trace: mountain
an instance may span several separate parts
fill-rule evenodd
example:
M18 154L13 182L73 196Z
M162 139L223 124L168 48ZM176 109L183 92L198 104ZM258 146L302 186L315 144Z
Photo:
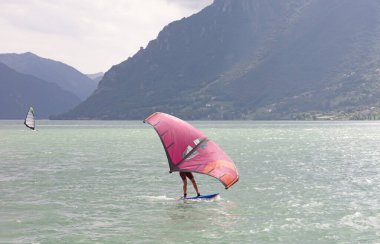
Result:
M112 67L104 76L95 92L86 100L74 109L55 118L126 119L141 119L155 111L171 113L186 119L289 119L332 118L353 118L359 114L380 113L380 10L380 1L376 0L289 0L285 1L273 0L215 0L212 4L198 13L170 24L159 33L158 37L126 61Z
M93 80L93 82L94 80L97 85L103 77L104 75L104 73L102 72L97 72L99 73L90 74L86 74L86 76Z
M96 84L88 77L72 67L61 62L56 61L40 57L32 53L28 52L21 54L0 54L0 61L20 73L29 74L46 81L55 83L62 88L75 94L84 101L96 88Z
M47 118L51 115L62 113L72 108L80 102L79 98L73 94L62 89L56 84L47 82L33 76L20 73L10 68L4 64L0 62L0 103L1 107L0 112L0 119L24 119L27 112L30 106L34 106L37 118Z

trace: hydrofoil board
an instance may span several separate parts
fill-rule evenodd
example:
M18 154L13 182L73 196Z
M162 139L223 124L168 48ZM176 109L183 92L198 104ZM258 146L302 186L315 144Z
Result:
M219 196L219 193L215 193L215 194L204 195L192 197L187 197L183 199L185 200L210 200L215 198Z

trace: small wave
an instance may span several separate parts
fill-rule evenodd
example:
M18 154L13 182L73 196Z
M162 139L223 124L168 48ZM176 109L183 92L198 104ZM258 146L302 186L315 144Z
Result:
M321 202L311 201L310 203L306 203L302 205L303 208L310 209L320 207L324 205L323 202Z
M259 191L276 190L275 189L275 187L254 187L254 190Z
M167 197L166 195L162 195L160 196L137 196L137 198L142 199L144 199L154 201L171 201L176 200L175 198Z
M363 216L363 214L359 212L355 212L354 214L347 215L343 217L340 221L340 224L351 227L358 230L363 230L374 229L378 230L380 227L380 213L376 216Z

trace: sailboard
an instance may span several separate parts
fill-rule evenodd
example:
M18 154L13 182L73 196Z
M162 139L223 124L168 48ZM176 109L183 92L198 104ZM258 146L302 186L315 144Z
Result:
M239 173L234 163L228 155L213 141L207 138L205 134L188 123L178 118L168 114L159 112L156 112L146 118L143 122L153 126L159 137L162 143L169 163L170 173L177 171L198 173L208 175L217 179L228 189L239 180Z
M33 130L35 130L35 115L33 107L30 107L28 112L24 121L25 126Z

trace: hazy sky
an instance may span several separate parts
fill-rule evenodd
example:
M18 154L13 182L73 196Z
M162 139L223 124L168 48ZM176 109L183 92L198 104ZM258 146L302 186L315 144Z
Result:
M106 72L112 65L120 63L136 53L141 46L145 47L149 41L156 38L160 30L170 22L195 13L213 2L213 0L0 0L0 25L1 35L0 53L15 53L32 52L40 56L64 62L84 73Z

